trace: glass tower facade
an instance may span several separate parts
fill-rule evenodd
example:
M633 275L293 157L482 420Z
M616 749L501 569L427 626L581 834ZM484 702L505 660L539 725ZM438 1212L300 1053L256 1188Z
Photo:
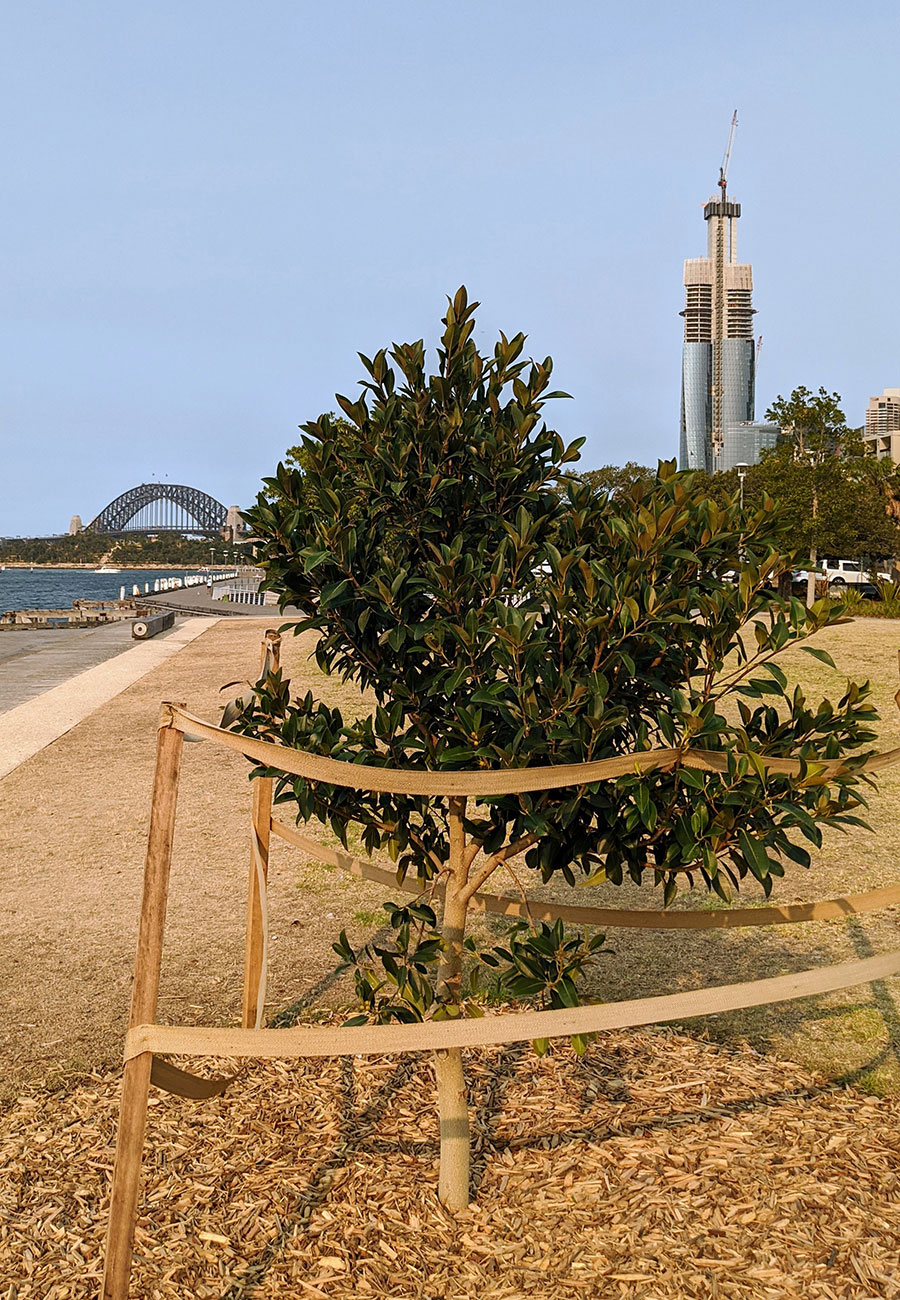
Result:
M723 454L717 467L721 471L732 469L739 465L752 465L757 463L763 450L772 449L776 446L781 430L777 424L764 422L742 421L730 424L726 429Z
M684 265L685 308L681 313L684 323L679 464L682 469L700 469L713 472L730 468L739 463L756 463L759 447L748 461L746 454L753 440L746 427L754 422L755 390L755 344L753 336L752 266L737 262L737 227L741 205L724 195L709 200L703 209L707 227L707 257L687 260Z
M710 436L712 424L711 401L713 350L710 342L685 342L683 348L681 422L679 465L680 469L701 469L711 472L711 441Z

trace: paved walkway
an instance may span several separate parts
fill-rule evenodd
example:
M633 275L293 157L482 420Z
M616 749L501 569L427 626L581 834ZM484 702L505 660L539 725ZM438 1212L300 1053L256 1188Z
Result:
M131 636L132 620L126 619L119 622L83 629L36 630L11 630L0 632L0 714L5 712L82 672L123 653L135 644Z
M273 628L287 620L304 618L303 613L294 607L287 607L282 613L276 605L268 606L252 605L212 599L204 585L156 594L142 598L142 603L160 609L170 609L180 613L222 617L269 618Z
M0 778L60 737L92 713L213 626L216 620L208 618L190 618L168 634L135 644L130 641L130 623L126 625L129 633L128 648L113 647L103 661L75 674L67 673L61 654L57 656L57 673L64 674L57 684L0 713ZM7 658L0 670L10 673L17 660ZM49 634L61 639L73 634L61 631ZM24 634L9 632L1 635L11 638ZM75 655L76 647L70 643L70 655ZM68 665L71 671L74 660L70 657Z

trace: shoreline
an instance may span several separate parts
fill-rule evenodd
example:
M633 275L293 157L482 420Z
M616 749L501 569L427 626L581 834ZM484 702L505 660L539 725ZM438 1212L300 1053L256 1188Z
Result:
M64 562L51 564L47 563L32 563L20 561L5 561L0 563L2 570L32 571L47 570L81 571L91 573L99 572L95 566L96 562L84 563ZM196 565L180 563L148 563L138 564L122 564L116 566L116 570L121 572L181 569L199 573L213 571L208 565ZM224 564L212 567L214 569L235 567Z

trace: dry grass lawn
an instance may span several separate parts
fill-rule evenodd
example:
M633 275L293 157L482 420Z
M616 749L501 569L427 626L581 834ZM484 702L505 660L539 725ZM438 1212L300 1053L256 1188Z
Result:
M900 1295L898 983L894 980L825 998L722 1016L690 1028L718 1042L670 1031L604 1036L579 1064L564 1046L540 1063L520 1048L472 1054L479 1203L455 1224L440 1211L433 1193L437 1140L427 1062L255 1064L223 1100L200 1104L154 1098L135 1294L150 1297L433 1296L859 1297ZM0 782L3 1042L1 1161L8 1175L0 1204L0 1275L2 1300L79 1300L95 1292L136 927L159 701L168 698L215 719L223 683L255 674L263 622L224 621ZM185 751L159 1019L233 1024L238 1016L248 853L249 766L241 758L207 744ZM871 954L897 945L899 911L762 930L700 933L614 932L593 976L595 993L609 1000L763 976ZM359 940L377 924L384 893L278 843L272 861L270 1008L303 1016L348 1000L329 945L342 927ZM809 873L793 867L776 888L776 901L829 897L897 882L900 769L885 773L869 810L874 832L830 837ZM845 675L872 678L883 717L881 746L897 745L897 623L860 619L819 637L840 668L837 673L798 653L784 659L811 690L839 695ZM359 696L320 675L308 661L309 641L286 639L284 659L298 686L355 709ZM656 907L658 895L607 887L578 892L579 901ZM676 906L711 906L697 895Z
M117 1064L129 994L159 701L177 699L205 717L218 717L222 684L254 674L263 622L227 619L0 782L3 851L0 897L7 941L0 950L6 1094ZM243 910L248 866L249 767L240 757L208 745L188 744L183 767L161 1000L161 1019L232 1024L239 1005ZM897 908L871 916L758 930L666 933L610 931L608 953L595 967L594 992L608 1000L762 976L884 951L898 942ZM344 925L353 939L363 938L379 920L383 890L320 864L278 841L273 850L270 1009L294 1008L297 1015L346 1000L346 986L335 988L332 940ZM854 1081L878 1093L900 1092L898 980L805 1003L737 1013L706 1022L703 1029L721 1039L745 1039L834 1077ZM874 833L832 834L809 872L790 866L775 892L777 901L830 897L896 882L900 831L900 768L885 772L869 809ZM900 719L894 702L900 627L888 621L859 620L821 635L839 667L838 673L797 652L784 659L812 691L839 693L846 674L871 678L883 719L881 744L896 745ZM284 638L284 661L299 691L311 688L350 711L360 706L356 692L322 676L309 660L309 639ZM633 887L578 890L579 901L658 906L658 896ZM700 895L679 900L677 906L719 906ZM563 884L538 893L572 894ZM510 888L500 875L492 887Z

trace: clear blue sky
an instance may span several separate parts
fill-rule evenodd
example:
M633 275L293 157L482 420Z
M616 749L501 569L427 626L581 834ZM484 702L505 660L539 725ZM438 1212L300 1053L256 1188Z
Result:
M743 204L740 255L754 264L757 331L764 335L757 410L799 383L840 391L851 423L860 424L868 394L900 384L900 218L898 12L895 4L655 2L488 0L155 0L151 3L33 0L7 7L0 51L4 210L0 422L0 535L64 531L75 511L87 520L119 492L154 475L202 487L226 503L247 504L305 420L333 407L333 391L353 392L361 370L355 356L397 339L434 338L445 296L463 282L482 303L479 340L522 328L535 355L554 355L557 382L577 399L552 408L562 433L587 436L584 466L673 455L678 443L683 258L704 254L703 202L713 190L733 107L741 114L728 187Z

